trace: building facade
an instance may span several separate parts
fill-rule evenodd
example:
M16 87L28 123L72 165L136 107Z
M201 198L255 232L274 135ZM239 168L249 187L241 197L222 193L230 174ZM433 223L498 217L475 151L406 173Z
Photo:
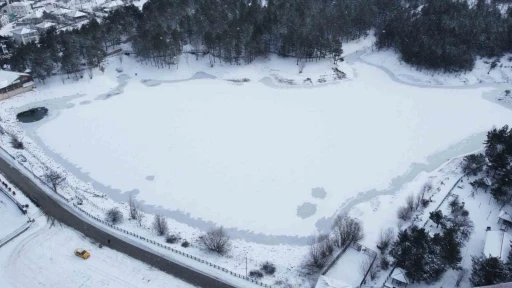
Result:
M20 28L10 31L13 35L14 41L18 44L26 44L32 42L36 42L39 40L39 36L37 31L32 29L23 27L24 28Z
M12 13L19 17L23 17L31 13L32 12L32 8L30 3L26 2L16 2L9 4L9 5L11 12Z

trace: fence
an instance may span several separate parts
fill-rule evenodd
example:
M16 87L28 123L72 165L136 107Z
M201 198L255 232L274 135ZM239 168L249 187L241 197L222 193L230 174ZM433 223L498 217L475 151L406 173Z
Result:
M0 188L0 192L1 191L11 200L12 200L19 209L23 214L26 214L27 212L26 208L20 203L9 193L2 188ZM7 187L5 183L4 182L4 186Z
M74 203L73 204L74 207L95 220L109 227L128 235L155 245L177 254L181 255L212 267L231 275L258 285L263 287L272 288L272 286L251 278L231 271L227 269L207 261L200 258L178 250L150 239L141 236L137 234L124 229L120 228L105 221L89 213Z
M0 240L0 248L23 233L27 230L29 229L33 222L32 221L28 221L28 222L24 224L20 227Z
M366 280L366 279L370 273L371 270L375 262L378 255L379 254L375 251L364 246L359 244L360 243L354 243L357 244L360 248L361 246L361 251L366 254L373 258L371 263L362 280L359 287L361 287L365 284Z
M349 242L333 259L329 265L327 265L323 272L320 274L325 276L327 273L336 263L351 245L352 243L353 242Z

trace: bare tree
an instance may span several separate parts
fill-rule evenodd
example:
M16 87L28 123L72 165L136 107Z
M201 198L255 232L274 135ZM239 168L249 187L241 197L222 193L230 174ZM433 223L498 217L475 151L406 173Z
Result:
M158 236L162 236L167 234L168 232L168 227L166 219L163 215L157 215L159 214L155 215L154 220L152 225L154 229Z
M299 73L300 75L303 71L306 65L306 63L304 62L299 62L298 65Z
M203 235L199 237L199 243L205 248L210 251L223 255L229 252L231 248L230 237L227 235L222 226L218 228L213 228Z
M363 261L360 262L359 269L359 273L363 278L365 277L367 272L371 272L372 264L372 260L370 257L366 257Z
M44 179L47 183L49 185L52 187L53 191L57 192L58 187L59 187L66 178L60 173L56 171L51 169L47 169L43 177L44 177Z
M24 145L23 142L18 139L16 135L10 135L11 137L11 144L14 149L16 149L20 150L24 149Z
M406 206L402 206L398 208L397 215L398 219L399 219L405 222L410 220L412 217L412 211Z
M308 248L308 252L304 267L307 271L314 272L324 267L326 263L327 259L324 254L323 251L324 251L322 246L318 241L318 237L314 236L313 237L313 241L312 239Z
M389 247L394 238L394 229L390 227L390 228L385 229L381 229L379 239L377 245L377 247L380 251L382 255L384 255Z
M335 242L334 242L337 247L341 248L348 244L352 242L356 242L363 239L364 235L363 228L361 222L358 220L343 214L338 214L334 220L332 225L332 229L334 234Z
M456 285L454 286L459 287L460 285L460 284L466 275L467 275L468 271L466 268L462 268L459 272L457 276L456 283Z
M123 222L123 214L117 207L109 209L106 213L106 218L105 216L106 221L113 225L118 224Z
M331 255L334 251L334 242L332 238L331 238L329 234L319 234L317 237L317 242L319 246L320 247L324 257L327 257Z
M406 206L411 212L415 210L415 200L413 194L409 194L406 199Z
M48 224L49 222L50 226L49 228L51 228L56 225L57 222L61 227L62 225L62 223L61 223L54 217L46 214L46 219Z
M130 217L136 221L139 226L142 226L142 222L145 216L140 206L140 203L135 200L133 194L130 194L129 203L129 209Z

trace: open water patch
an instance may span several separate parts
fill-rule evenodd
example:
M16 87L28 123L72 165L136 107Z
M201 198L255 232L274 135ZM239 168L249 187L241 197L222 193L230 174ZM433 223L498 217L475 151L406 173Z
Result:
M317 209L315 204L308 202L306 202L302 204L297 208L297 216L303 219L305 219L312 216L316 213Z
M16 117L19 122L26 123L31 123L39 121L45 117L48 113L48 109L45 107L36 107L38 108L34 108L18 113Z

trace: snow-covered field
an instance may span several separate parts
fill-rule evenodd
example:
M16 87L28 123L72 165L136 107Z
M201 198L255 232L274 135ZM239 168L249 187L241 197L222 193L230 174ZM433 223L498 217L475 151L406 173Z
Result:
M512 113L482 98L481 94L490 89L426 89L397 84L377 68L360 63L349 66L358 76L339 84L310 89L276 89L255 81L238 86L215 79L200 79L175 83L163 83L149 87L138 79L145 77L142 71L133 69L133 61L126 58L123 64L126 75L139 75L128 80L123 93L105 99L97 93L90 93L68 103L70 108L50 111L50 117L35 126L34 133L49 149L77 167L94 180L121 192L137 191L137 198L147 205L160 206L228 227L275 235L310 235L319 219L332 216L342 203L364 191L385 189L393 178L406 172L412 163L425 161L427 157L474 134L485 131L495 125L503 125L512 121ZM325 196L314 196L316 187L322 190Z
M333 64L327 60L308 63L300 74L294 59L260 59L249 65L234 66L215 63L212 68L207 58L196 61L193 55L181 56L178 68L160 69L138 63L131 57L112 57L107 60L105 74L95 70L93 80L86 75L79 81L57 78L50 79L35 92L22 95L0 103L1 125L22 139L28 149L15 152L8 145L8 136L0 136L1 145L17 155L23 153L36 175L44 164L66 173L66 182L60 191L69 198L86 197L83 208L101 218L106 209L118 204L126 214L128 192L135 192L137 200L143 201L146 213L163 213L170 218L170 229L192 242L203 230L214 225L224 225L232 235L239 236L229 257L213 256L192 246L184 251L240 273L245 271L245 256L248 251L250 269L256 268L265 260L273 261L278 267L277 276L262 280L272 285L277 279L289 278L301 283L296 270L307 250L303 245L307 241L293 236L306 236L328 225L328 219L341 210L352 208L350 213L363 221L366 235L361 244L373 249L381 228L397 226L396 211L408 194L417 192L425 182L432 181L436 190L434 201L440 201L457 178L456 160L449 162L432 173L428 173L430 157L457 145L469 137L472 149L450 150L440 162L481 147L481 133L512 121L511 111L482 97L496 92L501 86L478 86L455 88L427 88L428 80L407 86L397 67L386 70L357 59L372 44L370 38L344 46L344 50L353 55L337 67L347 75L346 80L334 80ZM17 112L40 106L49 107L49 116L41 121L29 124L16 123ZM148 230L153 217L146 217L145 230L126 220L121 227L156 241L164 241ZM373 55L382 55L381 63L398 62L395 55L379 53L362 56L366 62ZM391 193L389 189L402 174L405 185ZM94 194L108 197L89 197Z
M105 247L101 248L83 235L70 228L57 225L53 227L46 223L44 216L40 216L29 230L16 239L0 249L0 287L6 288L45 287L51 288L78 287L123 287L165 287L188 288L195 287L132 258ZM75 256L73 251L78 248L82 248L90 251L91 256L87 261Z
M0 239L8 235L27 222L28 218L18 208L4 193L0 191L0 221L1 219L0 228Z

